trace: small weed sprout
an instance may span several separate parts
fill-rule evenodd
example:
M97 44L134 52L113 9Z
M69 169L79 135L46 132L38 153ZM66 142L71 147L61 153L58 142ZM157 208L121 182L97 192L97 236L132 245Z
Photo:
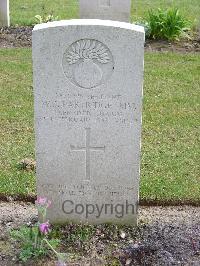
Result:
M49 22L56 21L58 20L58 16L54 17L54 15L52 14L48 14L50 15L46 15L40 16L42 15L37 15L35 16L36 22L36 24L40 24Z
M38 197L35 203L38 211L38 215L41 221L34 225L32 223L28 223L27 225L22 227L18 230L11 230L11 237L17 241L21 247L21 251L19 257L21 261L25 262L31 258L36 258L47 255L49 252L49 248L56 256L58 261L56 265L65 266L65 262L67 258L67 254L57 252L56 249L60 243L60 240L56 239L49 239L49 235L51 231L51 226L49 222L46 218L47 210L51 205L51 201L44 197Z

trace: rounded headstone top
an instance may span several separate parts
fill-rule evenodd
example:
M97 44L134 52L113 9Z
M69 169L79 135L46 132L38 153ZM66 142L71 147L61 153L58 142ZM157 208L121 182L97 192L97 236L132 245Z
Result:
M41 30L50 28L68 26L101 26L110 27L121 28L134 31L139 32L144 34L144 27L137 25L124 22L114 21L109 20L89 19L73 19L71 20L64 20L51 22L40 24L35 25L33 31Z

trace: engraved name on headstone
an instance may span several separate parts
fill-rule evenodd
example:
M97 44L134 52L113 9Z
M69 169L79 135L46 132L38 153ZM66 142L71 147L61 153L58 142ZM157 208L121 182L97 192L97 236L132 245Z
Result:
M136 224L139 192L140 147L141 133L143 70L144 31L143 27L119 22L92 20L70 20L36 25L33 31L33 60L35 111L36 155L37 165L37 192L39 196L45 196L52 200L52 206L48 212L48 218L53 224L67 221L97 223L109 222L125 224Z

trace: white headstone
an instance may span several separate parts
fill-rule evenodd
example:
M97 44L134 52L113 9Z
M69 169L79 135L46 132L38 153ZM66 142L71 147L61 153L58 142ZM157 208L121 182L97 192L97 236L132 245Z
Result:
M109 222L128 224L135 224L137 219L137 212L139 188L140 153L143 69L144 32L143 27L121 22L94 20L70 20L36 25L33 31L33 59L34 81L37 176L38 196L45 196L52 200L53 204L48 213L48 217L52 223L59 223L68 221L96 223Z
M10 26L9 8L9 0L0 0L0 27L3 26Z
M80 18L83 19L99 19L112 20L125 22L129 22L130 18L131 2L131 0L80 0Z

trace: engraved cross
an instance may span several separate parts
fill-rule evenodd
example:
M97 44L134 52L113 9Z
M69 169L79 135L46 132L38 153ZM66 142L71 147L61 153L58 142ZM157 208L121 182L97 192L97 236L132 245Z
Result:
M101 147L94 147L90 145L91 130L90 128L86 128L86 145L83 147L75 147L74 145L70 145L72 151L85 151L86 155L86 181L89 181L91 176L91 161L90 159L91 151L104 151L105 153L105 146Z

